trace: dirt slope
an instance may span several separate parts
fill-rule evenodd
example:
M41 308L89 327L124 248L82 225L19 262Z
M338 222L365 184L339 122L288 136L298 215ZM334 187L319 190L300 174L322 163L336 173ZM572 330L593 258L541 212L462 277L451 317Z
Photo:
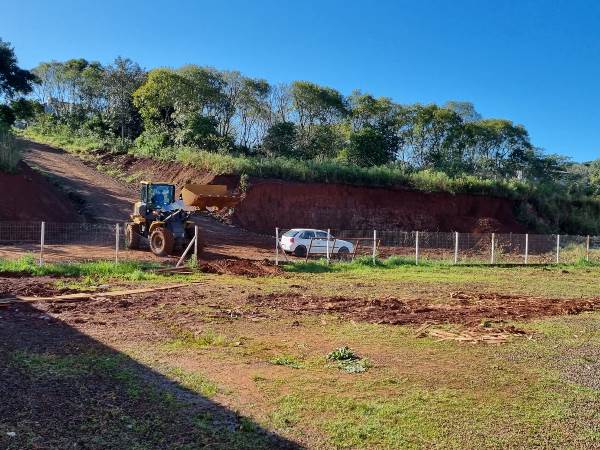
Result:
M27 164L45 174L51 181L57 185L80 205L82 214L90 221L115 223L126 220L131 210L136 193L132 188L87 165L78 158L63 151L44 145L28 142L24 159Z
M330 183L306 183L267 179L250 178L249 187L242 202L236 207L231 219L233 224L260 233L272 233L275 227L285 228L302 227L329 228L337 230L401 229L406 230L476 232L524 232L526 228L515 219L513 202L507 199L476 195L420 192L399 188L379 188ZM239 187L239 176L227 175L213 176L175 162L163 162L127 157L117 165L132 174L143 173L147 178L164 180L176 183L179 187L190 182L214 184L226 184L231 190Z
M66 222L77 222L82 220L71 200L59 189L24 163L20 162L16 173L12 174L0 173L0 192L2 192L2 199L0 203L0 221L33 221Z

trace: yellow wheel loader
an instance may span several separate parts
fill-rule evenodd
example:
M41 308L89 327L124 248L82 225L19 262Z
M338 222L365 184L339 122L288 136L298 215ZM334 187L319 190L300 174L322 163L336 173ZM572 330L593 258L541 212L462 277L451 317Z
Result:
M226 185L211 185L187 184L182 188L179 200L175 199L175 185L168 183L156 183L141 181L140 199L134 206L130 221L126 224L125 237L127 249L139 249L142 237L147 239L151 251L158 256L166 256L180 250L185 249L194 236L194 230L193 213L209 208L218 208L231 207L238 203L239 197L228 192ZM201 249L200 238L198 244Z

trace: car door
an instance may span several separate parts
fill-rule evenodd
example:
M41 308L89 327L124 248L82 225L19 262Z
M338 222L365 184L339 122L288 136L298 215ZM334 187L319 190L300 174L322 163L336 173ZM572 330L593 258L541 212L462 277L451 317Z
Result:
M308 251L311 245L311 239L315 237L314 231L306 230L299 235L299 241L300 239L299 245L304 245ZM313 248L309 251L312 253L316 253Z
M313 245L315 248L315 253L323 253L323 254L327 253L327 233L324 231L315 231L315 238L317 238L313 241ZM333 247L333 243L330 239L329 246L329 251L332 252Z

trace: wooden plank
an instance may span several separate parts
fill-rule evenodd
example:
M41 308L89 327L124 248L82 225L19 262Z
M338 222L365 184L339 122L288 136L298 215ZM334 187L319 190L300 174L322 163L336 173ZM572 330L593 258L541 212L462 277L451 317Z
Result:
M40 297L18 296L0 299L0 305L12 303L31 303L51 301L56 302L63 302L90 299L92 297L115 297L160 291L165 290L176 289L189 286L194 283L188 283L184 284L180 284L167 286L163 286L151 288L145 288L126 290L93 293L83 293L67 294L50 297Z

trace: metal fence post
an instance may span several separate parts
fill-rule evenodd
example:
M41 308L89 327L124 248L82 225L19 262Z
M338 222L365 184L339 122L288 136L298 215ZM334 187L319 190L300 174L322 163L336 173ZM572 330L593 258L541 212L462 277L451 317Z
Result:
M194 227L194 260L196 264L198 260L199 255L198 252L198 250L199 228L196 224Z
M525 234L525 248L524 263L527 264L528 264L528 259L529 241L529 234Z
M455 237L454 256L454 264L457 264L458 262L458 258L459 240L459 233L457 232L455 232Z
M330 235L330 230L328 227L327 231L327 235L326 250L326 255L328 265L330 261L330 248L329 250L330 239L331 233Z
M373 241L372 256L373 264L377 263L376 262L376 244L377 234L376 230L373 230Z
M491 264L494 264L495 262L495 233L492 233L491 236Z
M118 223L116 224L115 225L115 264L118 264L119 260L119 240L120 228Z
M556 237L556 262L558 265L559 261L560 245L560 234L557 234Z
M276 239L275 246L275 265L278 265L279 263L279 229L277 226L275 229L275 241Z
M587 235L586 240L586 261L590 262L589 261L590 245L590 237L591 236Z
M419 231L416 231L415 234L415 264L418 265L419 261Z
M41 222L40 241L40 251L39 264L40 266L44 264L44 255L45 235L45 222L43 221Z

